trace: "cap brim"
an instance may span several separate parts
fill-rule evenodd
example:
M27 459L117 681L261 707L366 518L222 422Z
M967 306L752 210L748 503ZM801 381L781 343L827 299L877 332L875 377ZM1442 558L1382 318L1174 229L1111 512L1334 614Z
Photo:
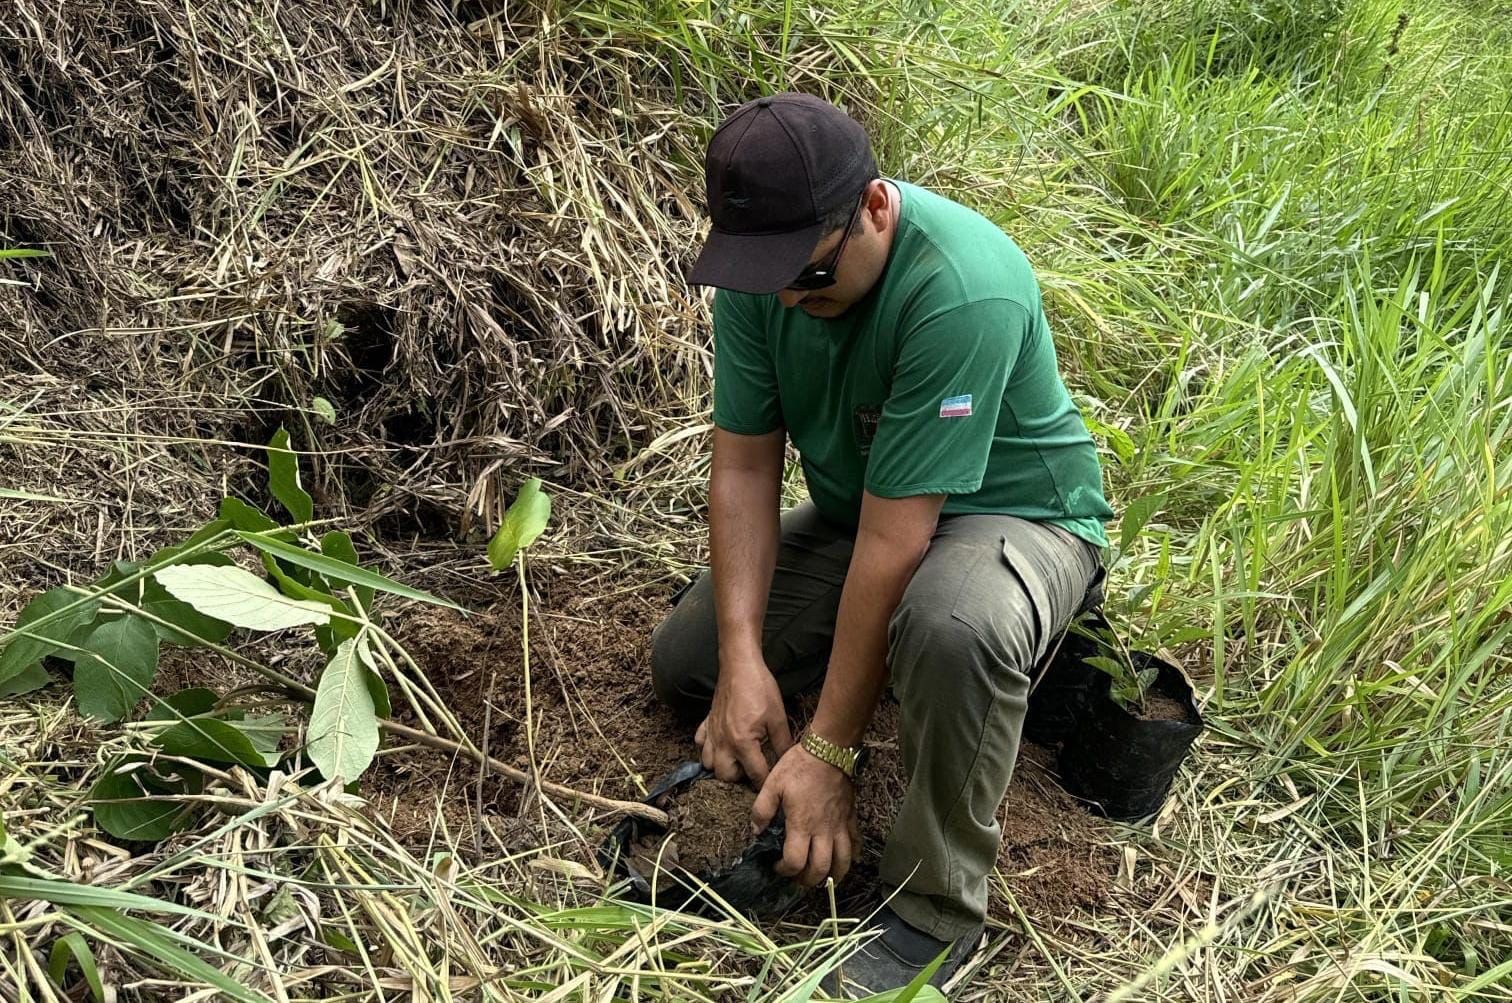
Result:
M751 294L771 294L783 289L803 271L823 235L823 222L800 230L776 234L744 235L712 230L689 275L689 284L713 286Z

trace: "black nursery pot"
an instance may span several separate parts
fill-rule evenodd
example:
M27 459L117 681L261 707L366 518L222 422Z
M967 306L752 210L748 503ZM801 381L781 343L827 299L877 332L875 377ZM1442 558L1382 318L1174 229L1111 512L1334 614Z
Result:
M1086 695L1085 711L1075 731L1068 737L1059 754L1059 770L1064 787L1099 813L1113 819L1129 821L1150 817L1162 807L1176 773L1204 725L1188 681L1177 667L1143 651L1131 653L1136 670L1158 665L1159 674L1151 689L1178 701L1186 712L1183 720L1153 720L1140 718L1121 707L1110 695L1111 678L1100 671Z
M631 860L631 847L645 835L665 835L665 830L650 822L628 817L615 826L597 852L602 867L629 881L628 899L672 909L715 915L714 900L720 900L737 910L758 917L771 917L786 911L803 897L805 889L775 872L774 865L782 858L785 830L781 814L762 832L755 837L736 861L718 872L702 872L690 876L663 874L653 894L651 875L640 873ZM644 803L666 810L679 793L714 775L698 762L685 762L657 781ZM701 893L700 881L713 895Z
M1105 674L1086 663L1084 659L1104 653L1094 641L1068 628L1055 654L1042 669L1030 692L1023 728L1024 737L1040 745L1053 746L1071 737L1090 702L1090 693ZM1087 614L1083 621L1090 628L1108 629L1108 623L1099 612Z

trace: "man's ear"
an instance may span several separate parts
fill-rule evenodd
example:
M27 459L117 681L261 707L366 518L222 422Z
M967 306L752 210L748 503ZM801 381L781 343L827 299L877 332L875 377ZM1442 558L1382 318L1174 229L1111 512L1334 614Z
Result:
M879 178L870 182L866 190L866 201L864 209L865 213L870 219L874 230L883 230L890 221L889 204L890 200L886 182Z

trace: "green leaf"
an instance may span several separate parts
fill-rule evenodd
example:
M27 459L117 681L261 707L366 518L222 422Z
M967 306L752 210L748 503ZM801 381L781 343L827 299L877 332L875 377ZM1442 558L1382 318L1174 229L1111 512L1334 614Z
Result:
M106 909L80 906L68 910L80 921L86 923L101 935L100 939L133 946L154 960L158 965L180 977L188 977L218 988L224 995L246 1003L271 1003L269 998L246 987L180 946L178 942L194 943L154 922Z
M925 1003L948 1003L943 995L928 983L948 955L948 947L931 962L918 972L906 986L890 990L863 998L865 1003Z
M313 499L301 486L297 456L290 448L290 436L285 428L280 427L269 442L268 449L269 482L272 494L289 513L296 523L308 523L313 519L314 509Z
M551 508L550 497L542 490L540 478L531 478L522 486L519 494L507 511L502 524L488 544L487 554L490 565L497 571L507 568L513 561L517 552L529 546L544 530L549 520Z
M1104 656L1088 656L1083 659L1084 663L1107 674L1116 680L1125 680L1127 676L1127 671L1124 665L1115 659Z
M1119 551L1126 552L1131 544L1152 517L1164 506L1166 499L1165 493L1161 492L1143 496L1133 501L1126 508L1120 521L1120 538Z
M25 248L0 248L0 260L42 257L50 256L50 252L41 249Z
M90 793L96 824L110 834L121 839L155 842L165 838L189 820L186 806L172 801L155 799L157 792L150 791L142 785L144 765L126 773L118 772L119 767L107 772L95 783Z
M278 524L259 509L236 498L228 497L221 501L219 509L220 519L225 521L233 528L241 531L266 532L279 529Z
M16 875L0 875L0 899L44 901L57 906L75 906L97 908L124 909L185 916L214 922L218 918L198 909L168 901L111 888L90 885L50 878L41 878Z
M208 713L214 709L219 697L215 691L199 687L192 687L180 690L166 697L158 699L146 716L146 721L178 721Z
M375 572L348 564L343 561L319 554L265 535L238 531L237 536L258 549L292 563L315 571L329 579L359 586L363 586L460 611L462 607L418 589L403 585Z
M354 545L349 535L341 531L329 531L321 537L320 544L322 554L354 567L359 566L360 562ZM359 602L365 611L371 609L374 595L374 588L365 586L356 586L355 591Z
M196 647L223 642L232 633L233 625L201 613L189 604L172 597L159 582L149 578L146 583L140 605L143 611L162 619L168 625L153 623L154 629L162 641L184 647ZM201 566L200 562L191 562L188 566Z
M7 499L25 501L68 504L76 500L57 496L38 494L22 490L0 487L0 499Z
M152 624L136 615L128 615L99 625L86 636L75 665L74 688L80 713L107 721L119 721L148 692L157 668L158 638Z
M11 676L0 683L0 698L21 695L44 687L52 683L52 677L39 663L23 669L20 673Z
M282 738L287 730L283 716L278 714L271 714L249 717L234 724L237 730L247 737L253 746L261 753L270 754L278 753ZM274 760L275 764L281 757L280 753Z
M311 401L311 408L327 425L335 425L337 417L335 408L329 400L321 396L314 396Z
M370 763L377 749L379 740L375 704L366 679L368 671L357 651L359 639L344 641L323 672L319 682L309 724L307 754L327 779L356 780Z
M65 588L57 588L34 597L21 612L12 632L7 635L9 642L0 655L0 684L38 666L43 657L57 653L76 629L92 621L98 610L98 602ZM46 617L52 617L45 622L32 627ZM71 606L76 607L66 612L60 612Z
M323 942L333 949L353 954L359 954L358 945L349 937L338 929L328 925L322 925L320 929Z
M330 618L329 609L323 604L291 598L280 593L265 581L238 567L230 566L175 565L158 570L154 576L173 597L190 605L203 614L246 629L270 631L311 624L326 624Z
M358 647L359 654L365 665L365 681L373 701L376 714L380 717L389 717L392 712L391 702L386 683L378 673L371 653L365 644Z
M282 757L275 753L262 753L234 723L203 716L180 722L154 736L152 743L169 754L213 762L237 764L255 767L273 767Z
M84 979L97 1003L104 1003L105 993L92 951L80 933L73 932L60 937L53 945L49 954L48 975L60 989L66 989L65 980L68 965L71 960L76 962Z

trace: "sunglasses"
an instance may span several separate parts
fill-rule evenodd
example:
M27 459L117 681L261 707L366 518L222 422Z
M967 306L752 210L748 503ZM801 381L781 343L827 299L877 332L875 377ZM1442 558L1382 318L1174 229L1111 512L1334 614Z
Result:
M863 203L858 201L841 239L832 253L824 261L810 265L785 287L790 291L811 291L830 287L835 284L837 267L851 233L855 226L856 218Z

